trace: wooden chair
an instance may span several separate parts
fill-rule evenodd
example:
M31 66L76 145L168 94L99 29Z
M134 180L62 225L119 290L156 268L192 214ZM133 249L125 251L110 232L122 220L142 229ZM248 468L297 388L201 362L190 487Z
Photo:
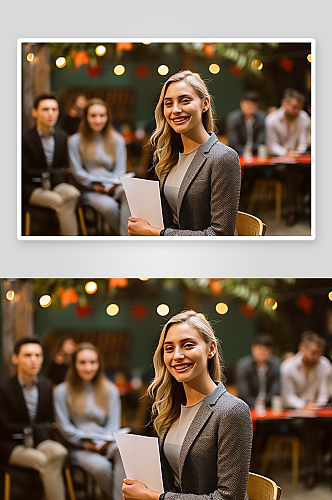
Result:
M275 192L275 219L276 223L281 223L281 216L282 194L282 185L281 181L272 179L257 179L255 182L252 193L250 197L248 208L248 212L253 212L255 204L258 199L264 199L267 192L274 190Z
M266 225L258 218L250 214L239 211L236 225L236 229L239 236L264 236L266 229Z
M48 227L58 228L58 224L54 210L49 208L29 205L23 205L22 224L22 234L25 236L31 236L31 221L33 217L40 218L41 215L47 224ZM76 209L79 222L81 229L82 235L87 237L87 231L83 211L81 202L79 203Z
M281 495L281 488L272 480L264 476L253 473L249 473L249 476L247 488L247 493L249 500L279 500Z
M291 449L292 457L292 485L295 486L298 484L299 472L300 450L300 441L297 437L291 436L287 436L271 435L268 440L264 451L260 473L264 475L267 471L269 463L274 452L276 458L282 459L281 453L283 449Z
M22 467L6 464L0 463L0 471L3 477L4 492L3 496L3 500L10 500L11 496L11 484L12 476L15 477L22 474L30 474L32 482L31 485L31 489L34 490L36 482L34 481L39 480L39 474L36 470ZM68 491L70 500L76 500L75 493L74 494L73 484L69 467L65 465L64 471L67 483Z

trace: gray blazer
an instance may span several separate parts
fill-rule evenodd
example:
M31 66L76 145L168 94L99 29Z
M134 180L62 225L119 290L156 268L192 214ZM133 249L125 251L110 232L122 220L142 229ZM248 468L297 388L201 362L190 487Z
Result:
M246 490L248 480L251 454L252 438L252 423L249 408L245 403L227 392L223 384L219 382L217 389L204 399L187 432L180 453L179 470L180 492L175 492L172 470L163 452L164 443L168 430L167 428L160 436L160 452L164 484L165 500L242 500L247 499Z
M174 228L172 212L164 194L164 188L167 175L161 180L161 198L164 220L165 236L234 236L238 210L241 182L241 170L238 155L234 150L219 142L217 137L213 132L210 138L198 148L197 152L186 172L179 190L177 204L177 217L179 224L178 228Z

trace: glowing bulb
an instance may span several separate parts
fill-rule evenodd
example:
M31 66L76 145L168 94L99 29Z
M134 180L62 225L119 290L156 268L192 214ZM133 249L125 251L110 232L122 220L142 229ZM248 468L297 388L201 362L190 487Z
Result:
M99 45L95 48L95 52L97 56L103 56L106 52L106 47L103 45Z
M197 315L202 317L202 318L206 319L206 316L202 313L197 313Z
M262 70L263 66L263 63L259 60L253 60L251 64L252 68L255 69L260 70L258 71Z
M221 302L217 304L215 308L217 313L221 315L223 315L227 313L228 311L228 305L224 303Z
M52 300L50 295L44 295L40 297L39 302L40 306L44 308L51 306Z
M139 278L140 281L147 281L151 278Z
M66 58L64 57L60 57L56 59L55 63L58 68L63 68L66 64Z
M214 64L214 63L209 66L209 71L213 74L218 74L220 70L220 66L218 64Z
M142 44L147 45L151 44L153 42L142 42Z
M86 293L91 294L95 293L96 292L98 287L96 283L92 281L90 281L86 283L85 288Z
M158 73L163 76L167 75L169 71L169 69L167 65L160 65L158 68Z
M26 58L28 58L26 59L30 62L34 62L33 61L35 57L34 53L28 53Z
M169 306L165 304L161 304L157 307L157 311L158 315L162 316L166 316L169 312Z
M330 293L329 291L328 297L331 302L332 300L332 290Z
M119 310L119 306L116 304L110 304L106 309L106 313L110 316L114 316L118 314Z
M273 310L277 309L278 305L278 304L276 300L272 298L269 298L264 301L264 306L267 308L271 308Z
M117 65L116 67L115 65L114 72L117 76L121 76L125 71L125 67L122 65Z
M312 55L310 54L308 54L307 58L308 62L312 63L311 62L312 60Z
M13 290L9 290L6 294L6 299L10 301L14 299L15 295L15 292Z

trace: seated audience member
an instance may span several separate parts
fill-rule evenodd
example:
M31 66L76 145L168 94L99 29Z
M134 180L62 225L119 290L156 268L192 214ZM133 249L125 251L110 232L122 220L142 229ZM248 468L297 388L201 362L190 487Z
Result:
M268 149L268 153L273 156L283 156L287 158L295 158L300 155L305 153L308 147L308 129L310 126L310 119L308 114L302 109L304 104L304 95L293 89L285 89L280 108L276 111L267 115L265 122L266 130L266 142ZM297 219L296 204L296 199L297 187L299 176L298 168L290 164L286 165L279 165L278 170L286 184L287 198L287 221L288 225L294 225Z
M74 135L77 131L84 113L84 109L87 103L87 99L85 95L80 94L73 99L67 113L64 117L62 125L62 128L67 132L68 136Z
M69 139L69 156L71 172L82 192L82 199L90 205L104 217L110 229L115 233L124 236L128 236L127 224L130 213L126 197L119 177L126 173L126 147L124 139L113 127L108 106L105 102L98 98L89 100L85 108L78 132Z
M278 395L280 390L279 375L279 368L280 364L278 359L273 354L273 339L271 335L266 333L262 333L255 338L251 348L251 355L245 357L239 360L236 366L236 382L238 393L238 397L242 399L253 409L258 399L264 402L266 407L271 407L271 396Z
M331 363L323 355L325 344L325 340L315 332L307 331L302 334L299 350L295 355L281 363L281 393L283 400L284 408L306 410L313 411L326 405L329 399L328 386L328 378L331 371ZM317 469L318 447L320 426L315 419L305 418L291 424L291 428L295 431L299 432L305 443L305 464L306 468L305 487L309 489L313 488L317 481Z
M67 175L68 164L67 145L67 137L64 131L54 128L59 116L59 108L57 98L52 94L44 94L36 97L32 111L32 115L36 120L36 127L23 132L22 143L22 175L23 201L32 205L50 208L54 210L59 221L61 234L65 236L78 236L78 227L76 215L76 206L81 193L75 186L68 184Z
M43 363L43 350L39 340L32 338L21 338L15 345L12 360L17 369L17 373L14 377L0 381L0 437L1 441L0 456L1 461L12 465L34 469L38 471L43 483L46 500L65 500L65 491L62 474L62 469L68 452L64 446L53 439L53 430L52 425L54 420L53 411L52 385L50 381L38 375Z
M63 382L69 366L71 361L72 355L76 348L76 344L73 339L69 338L62 340L56 352L54 357L49 364L47 372L47 377L56 385L57 385Z
M259 97L258 92L251 90L244 93L240 103L240 109L229 114L227 118L227 129L228 145L237 151L239 155L243 155L245 147L250 148L251 154L257 155L257 148L259 144L265 144L265 116L263 112L258 109Z
M121 427L121 407L119 393L117 387L112 383L105 376L99 351L93 344L85 342L77 345L64 383L56 387L54 397L55 412L58 429L70 448L70 454L72 459L90 474L92 474L103 493L111 497L115 500L122 500L122 485L125 474L119 452L115 442L110 442L110 436Z

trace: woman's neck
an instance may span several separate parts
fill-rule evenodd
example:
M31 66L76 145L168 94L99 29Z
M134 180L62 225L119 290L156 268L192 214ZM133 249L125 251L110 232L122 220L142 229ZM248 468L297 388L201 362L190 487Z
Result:
M209 139L210 136L203 126L202 128L201 128L197 130L189 131L188 135L182 134L181 133L181 137L183 145L183 153L189 153L191 152Z
M183 384L184 389L186 396L186 406L190 406L198 402L206 396L212 392L213 392L216 387L216 385L209 375L207 377L201 378L199 381L195 379L192 381Z

